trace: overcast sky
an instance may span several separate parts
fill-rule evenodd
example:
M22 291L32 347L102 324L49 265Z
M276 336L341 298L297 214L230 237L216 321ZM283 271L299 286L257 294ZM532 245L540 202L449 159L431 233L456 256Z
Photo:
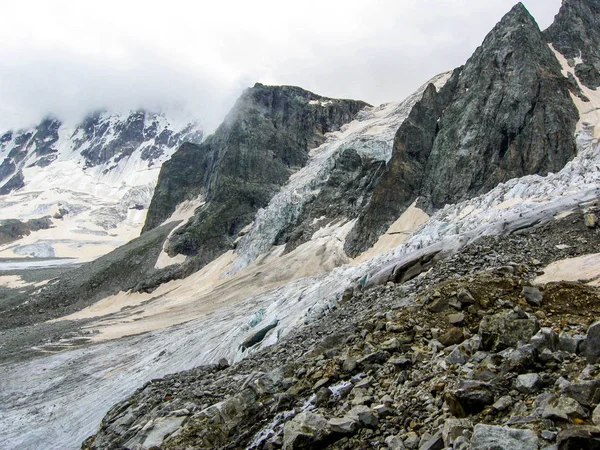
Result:
M259 81L266 84L294 84L326 96L362 99L373 104L402 99L434 75L464 63L490 30L516 2L512 0L307 0L294 2L258 0L183 1L91 0L21 0L3 3L0 31L0 129L28 126L51 112L68 121L77 120L90 110L105 108L116 110L146 108L190 111L211 128L219 122L242 89ZM528 0L523 2L544 30L560 7L560 0Z

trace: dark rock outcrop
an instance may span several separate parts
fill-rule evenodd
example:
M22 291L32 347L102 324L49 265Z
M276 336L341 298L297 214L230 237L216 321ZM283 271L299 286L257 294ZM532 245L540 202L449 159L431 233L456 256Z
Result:
M553 44L554 48L564 56L574 68L575 74L584 85L592 89L600 87L600 0L564 0L562 6L553 23L544 33L547 41Z
M501 182L529 174L545 174L560 170L576 153L574 135L578 113L570 97L568 79L561 74L561 68L534 19L520 2L499 22L463 67L456 70L446 85L439 92L431 85L398 131L395 138L393 154L366 208L346 241L346 251L351 255L356 255L370 246L416 198L420 198L421 207L432 210L487 192Z
M267 203L293 172L304 165L308 159L308 151L323 143L325 133L337 130L342 125L352 120L366 104L361 101L328 99L296 87L286 86L273 87L257 84L244 92L217 131L200 145L184 145L163 166L143 231L152 229L170 216L180 202L202 195L206 203L196 211L195 216L171 238L168 249L171 254L195 255L195 264L200 267L229 249L241 229L253 220L256 211Z

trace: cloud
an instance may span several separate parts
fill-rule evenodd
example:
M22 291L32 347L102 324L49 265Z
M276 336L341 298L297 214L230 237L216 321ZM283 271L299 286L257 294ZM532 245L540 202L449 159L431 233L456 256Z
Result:
M247 2L224 0L214 3L172 0L168 2L106 0L102 2L57 1L16 2L3 6L4 20L0 36L0 130L33 124L49 113L73 122L92 110L103 108L114 110L145 108L187 111L198 117L211 129L217 125L242 89L256 82L298 85L326 96L362 99L373 104L402 99L433 75L464 63L492 27L514 5L512 0L387 0L307 1L294 3L266 0ZM549 25L560 4L560 0L530 0L524 2L543 28Z

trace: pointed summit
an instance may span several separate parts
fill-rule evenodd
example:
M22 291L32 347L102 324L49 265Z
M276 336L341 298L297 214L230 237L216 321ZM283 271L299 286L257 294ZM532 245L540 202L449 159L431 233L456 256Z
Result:
M383 232L418 198L421 206L433 211L450 204L487 192L502 182L529 174L544 174L559 171L576 153L574 135L578 114L570 97L567 79L561 75L561 67L545 40L536 22L523 5L519 2L497 24L462 68L457 70L439 93L429 92L413 110L396 135L392 157L380 179L368 205L347 238L345 248L347 253L354 256L370 247Z
M600 0L563 0L562 6L553 23L544 33L547 42L551 42L555 49L563 55L575 69L575 74L583 84L592 89L600 87Z

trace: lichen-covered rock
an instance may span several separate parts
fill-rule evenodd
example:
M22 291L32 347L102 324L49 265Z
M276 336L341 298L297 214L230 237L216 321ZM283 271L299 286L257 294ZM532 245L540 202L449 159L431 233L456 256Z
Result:
M491 426L479 424L475 426L471 442L471 450L538 450L538 439L534 431L530 430L505 427Z
M540 328L539 322L535 317L512 311L505 311L483 319L480 324L479 330L482 340L482 344L484 348L494 351L498 351L508 347L515 347L519 342L524 343L528 342L532 337Z

